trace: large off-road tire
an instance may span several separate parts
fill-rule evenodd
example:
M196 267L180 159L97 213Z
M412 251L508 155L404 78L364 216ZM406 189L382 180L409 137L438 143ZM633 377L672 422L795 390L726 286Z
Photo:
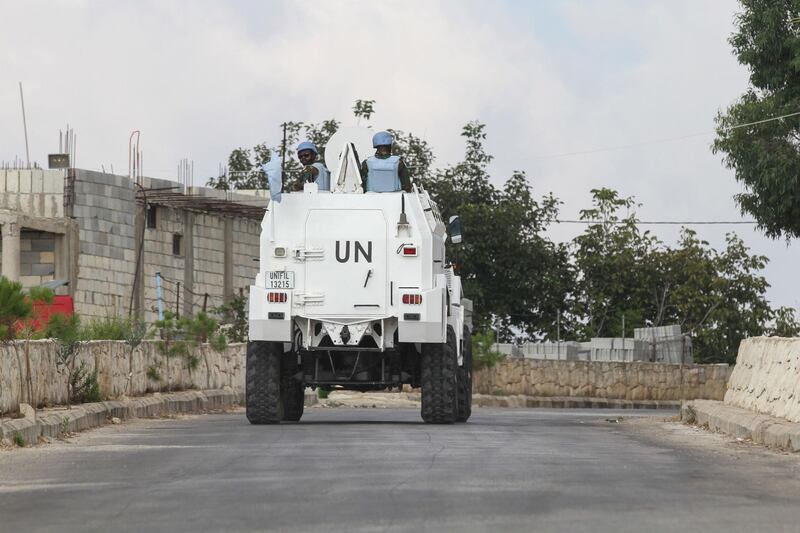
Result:
M283 402L284 411L283 416L283 421L299 421L303 414L304 408L304 387L303 383L295 379L295 375L300 371L300 367L297 363L297 356L295 353L285 354L282 362L281 375L281 395Z
M422 394L421 403L421 416L426 423L447 424L455 422L458 412L457 358L455 347L455 335L453 329L448 326L447 337L447 342L442 344L422 344L421 379Z
M462 351L462 363L458 370L458 389L459 393L458 404L458 413L456 419L457 422L466 422L471 415L472 393L472 340L470 332L468 328L464 327Z
M251 424L268 424L279 423L283 418L283 403L281 397L281 359L283 355L283 343L259 341L248 341L246 368L246 416Z

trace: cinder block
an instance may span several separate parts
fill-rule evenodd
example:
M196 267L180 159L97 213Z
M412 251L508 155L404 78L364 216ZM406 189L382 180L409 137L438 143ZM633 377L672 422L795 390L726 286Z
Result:
M31 191L34 193L41 193L45 191L43 186L44 181L43 170L33 170L31 173Z
M28 275L30 276L20 276L19 280L25 289L26 288L37 287L41 285L42 281L41 276Z
M114 260L124 260L124 249L120 247L116 246L109 246L109 257Z
M20 252L20 260L21 264L32 264L39 263L40 259L39 252L30 251L26 252Z
M45 170L43 174L43 192L47 194L54 194L63 195L65 176L63 170Z
M11 170L7 171L6 178L6 191L12 193L20 193L20 170Z
M18 192L23 193L31 193L32 177L32 170L24 169L19 171L19 187Z
M30 244L32 252L33 251L48 252L52 253L55 249L55 239L52 237L46 237L42 238L31 239Z
M54 275L54 268L53 264L41 264L31 264L31 275L40 276L50 276Z

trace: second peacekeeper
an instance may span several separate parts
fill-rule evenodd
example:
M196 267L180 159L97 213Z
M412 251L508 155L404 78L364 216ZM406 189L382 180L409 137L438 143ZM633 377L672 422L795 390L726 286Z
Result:
M313 182L317 183L319 191L330 191L330 173L321 161L317 160L319 155L318 150L314 143L308 141L304 141L298 145L297 150L298 159L303 167L300 173L300 178L294 183L293 191L302 191L304 183L309 182Z
M410 192L412 188L408 169L400 156L390 154L394 140L391 134L385 131L374 134L372 141L377 153L365 160L361 167L362 185L365 192L394 192L402 190Z

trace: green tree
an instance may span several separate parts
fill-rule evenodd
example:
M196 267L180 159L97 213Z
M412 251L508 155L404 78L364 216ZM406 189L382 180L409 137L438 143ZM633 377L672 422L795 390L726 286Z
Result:
M603 188L592 190L593 208L580 211L581 220L598 222L588 226L584 232L573 240L572 249L574 263L578 273L576 302L573 311L578 318L577 333L581 338L622 336L623 317L627 325L642 324L646 318L649 294L648 285L653 279L652 262L647 260L659 245L658 241L647 232L640 232L633 209L638 206L632 197L623 198L615 191Z
M593 190L593 208L581 211L582 219L597 221L572 241L573 262L577 272L577 293L572 317L578 338L585 339L596 336L622 336L622 317L626 322L626 335L630 335L634 327L677 324L693 338L695 360L703 362L734 362L740 341L751 336L764 334L774 314L764 296L769 285L761 274L768 260L764 257L752 254L735 234L728 234L725 249L719 252L697 237L696 232L685 228L676 247L668 247L645 231L639 231L637 217L630 211L637 205L633 198L625 198L609 188Z
M750 85L747 91L723 113L717 115L717 137L713 146L714 153L723 153L726 165L735 171L736 179L744 185L745 191L735 197L743 213L751 214L768 236L776 238L784 235L789 238L800 236L800 115L762 123L764 119L800 112L800 3L795 0L740 0L742 9L736 16L737 30L729 40L740 63L748 67L750 74Z
M247 342L248 336L248 316L247 301L245 297L235 296L228 302L214 309L214 313L219 317L222 325L222 329L228 341L234 343Z
M726 247L721 253L710 247L708 243L699 239L694 231L685 228L677 248L661 250L657 270L658 283L657 290L662 299L657 311L660 322L653 321L654 325L665 323L681 324L683 330L693 337L694 360L701 362L735 362L739 344L744 338L765 334L773 313L765 297L768 284L760 273L766 265L767 257L752 255L738 236L730 233L726 239Z
M355 103L352 109L355 117L359 120L359 124L362 118L369 121L374 111L375 100L364 100L358 99Z
M781 337L796 337L800 336L800 323L796 315L795 309L788 307L781 307L774 311L775 323L774 327L769 331L769 335Z
M432 173L431 177L418 179L437 203L445 221L452 215L460 215L464 228L464 244L449 248L450 259L456 259L467 297L474 300L476 330L495 328L503 340L519 337L556 337L556 316L568 309L573 278L566 248L553 243L543 235L547 227L557 217L559 201L550 194L536 200L524 172L513 173L501 190L492 185L487 167L492 158L484 149L485 126L478 122L469 122L462 131L466 146L464 161Z
M285 153L284 170L285 174L284 180L292 179L301 170L301 166L296 157L294 147L302 137L316 143L321 157L324 157L324 151L329 139L338 130L340 123L334 119L328 119L318 123L307 123L291 121L285 123L286 133L286 141L284 146L282 135L283 123L277 133L281 136L280 142L274 146L265 142L258 144L252 148L235 148L228 157L228 174L207 180L207 186L219 189L229 190L246 189L264 189L268 188L267 176L262 169L263 165L270 161L272 152Z
M422 180L430 178L434 156L428 142L418 137L412 133L407 133L400 130L387 129L393 136L395 141L393 153L402 157L410 172L413 180Z
M56 344L56 365L58 370L66 376L67 394L67 403L68 407L73 402L92 402L101 400L97 369L89 371L85 362L81 361L76 368L77 357L82 343L86 340L79 316L75 314L68 316L58 313L51 316L46 327L46 336L53 339Z
M41 302L48 303L52 301L53 293L51 289L39 287L31 288L26 295L20 283L11 281L4 277L0 276L0 342L9 343L13 346L20 371L21 390L27 391L27 403L33 405L33 393L29 351L29 342L36 333L36 328L33 321L34 315L34 302ZM24 341L25 374L23 376L21 362L16 341L21 336Z
M17 337L17 323L28 318L32 315L33 309L31 301L27 298L22 289L22 285L17 282L13 282L4 277L0 276L0 341L5 342L14 341Z
M153 327L152 335L158 338L156 345L159 352L162 356L165 370L167 386L167 391L171 390L170 364L170 360L176 358L183 358L188 369L193 370L199 365L199 359L190 351L186 336L186 322L178 319L174 313L170 311L164 311L163 318L155 321Z

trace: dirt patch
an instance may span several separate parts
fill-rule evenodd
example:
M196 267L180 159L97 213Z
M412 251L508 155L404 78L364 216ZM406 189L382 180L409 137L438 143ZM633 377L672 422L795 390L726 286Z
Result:
M740 460L745 458L772 464L776 462L800 475L800 454L778 450L755 443L748 439L735 438L728 435L713 432L701 426L684 424L680 421L679 416L628 418L623 417L619 421L619 427L636 438L656 444L661 444L681 449L687 453L710 454L727 457L733 460Z
M369 392L363 393L355 391L337 391L330 392L328 398L319 400L319 403L312 406L315 408L375 408L379 409L400 408L420 408L419 394L400 392Z

